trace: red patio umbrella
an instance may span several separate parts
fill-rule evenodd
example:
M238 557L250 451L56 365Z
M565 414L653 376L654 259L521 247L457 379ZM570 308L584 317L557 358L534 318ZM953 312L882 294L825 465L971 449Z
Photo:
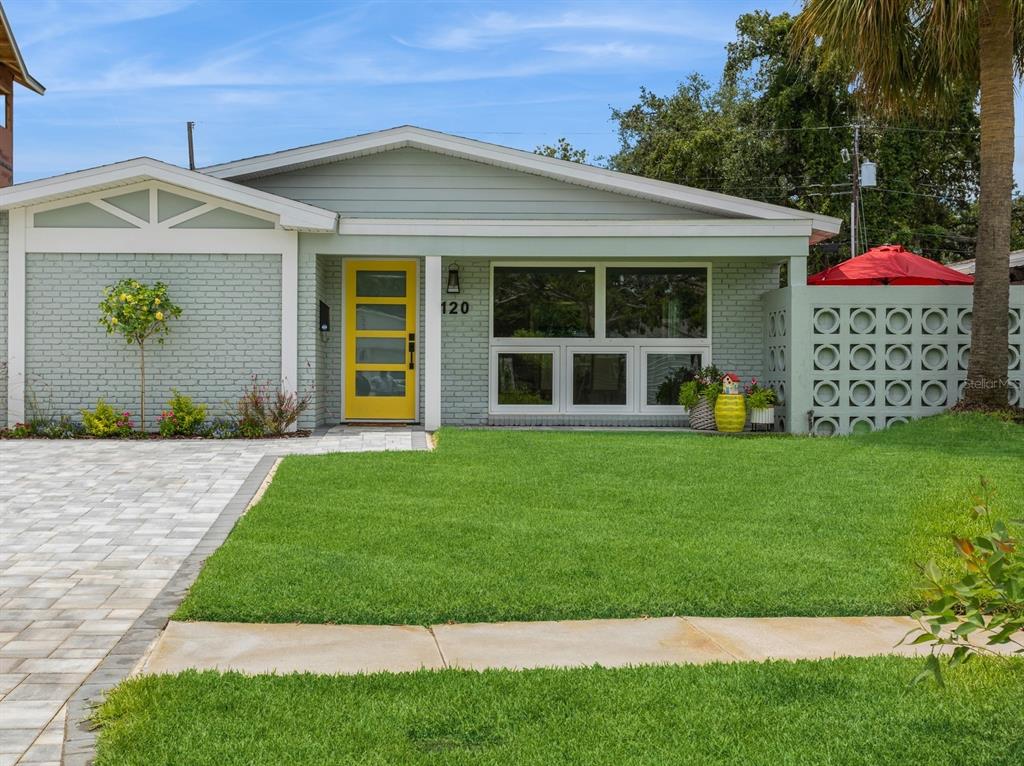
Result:
M944 285L973 284L973 277L912 253L898 245L882 245L809 277L806 284L813 285Z

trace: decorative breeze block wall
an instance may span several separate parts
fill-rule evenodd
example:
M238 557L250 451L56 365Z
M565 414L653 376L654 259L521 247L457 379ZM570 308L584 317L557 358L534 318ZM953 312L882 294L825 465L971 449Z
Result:
M808 374L806 400L812 413L809 430L816 435L862 433L946 410L962 397L970 355L971 289L962 287L802 287L792 292L792 312L803 324L798 334L806 336ZM1015 286L1011 291L1008 379L1011 404L1024 404L1024 289ZM764 306L766 329L766 361L772 385L784 384L784 364L778 360L788 338L778 334L783 312L766 299Z

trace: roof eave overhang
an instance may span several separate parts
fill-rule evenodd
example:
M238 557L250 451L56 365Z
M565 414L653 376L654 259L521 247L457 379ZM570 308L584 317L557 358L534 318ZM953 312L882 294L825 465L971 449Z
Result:
M40 95L45 94L45 88L40 82L30 75L27 68L2 5L0 5L0 21L10 43L10 47L14 58L14 66L10 68L14 70L14 81L19 83Z
M145 180L155 180L278 216L278 221L281 228L315 232L332 232L336 230L337 213L251 188L231 181L215 178L149 158L138 158L128 161L20 184L0 189L0 210L8 210L128 185Z

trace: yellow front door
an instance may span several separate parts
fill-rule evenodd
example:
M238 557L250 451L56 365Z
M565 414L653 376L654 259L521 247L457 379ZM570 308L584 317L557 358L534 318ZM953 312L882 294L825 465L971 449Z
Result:
M345 319L345 417L349 420L415 420L416 368L416 263L404 261L363 261L347 260L344 273L346 306Z

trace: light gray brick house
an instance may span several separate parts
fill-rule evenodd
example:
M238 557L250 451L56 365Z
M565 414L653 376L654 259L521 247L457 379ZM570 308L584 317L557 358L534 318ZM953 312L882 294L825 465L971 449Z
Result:
M165 281L184 312L166 341L147 358L151 412L158 412L174 387L216 408L236 396L252 376L314 395L302 427L349 421L417 422L432 430L442 424L680 424L686 419L675 399L680 371L711 362L745 377L772 378L795 385L769 352L767 317L774 323L785 301L766 304L766 295L778 294L782 264L794 289L804 285L808 246L838 232L838 219L562 161L414 127L398 128L189 171L145 157L0 189L1 341L6 353L2 418L11 424L26 417L26 402L59 415L93 405L99 397L133 409L136 383L133 351L106 334L96 321L101 289L123 277Z

